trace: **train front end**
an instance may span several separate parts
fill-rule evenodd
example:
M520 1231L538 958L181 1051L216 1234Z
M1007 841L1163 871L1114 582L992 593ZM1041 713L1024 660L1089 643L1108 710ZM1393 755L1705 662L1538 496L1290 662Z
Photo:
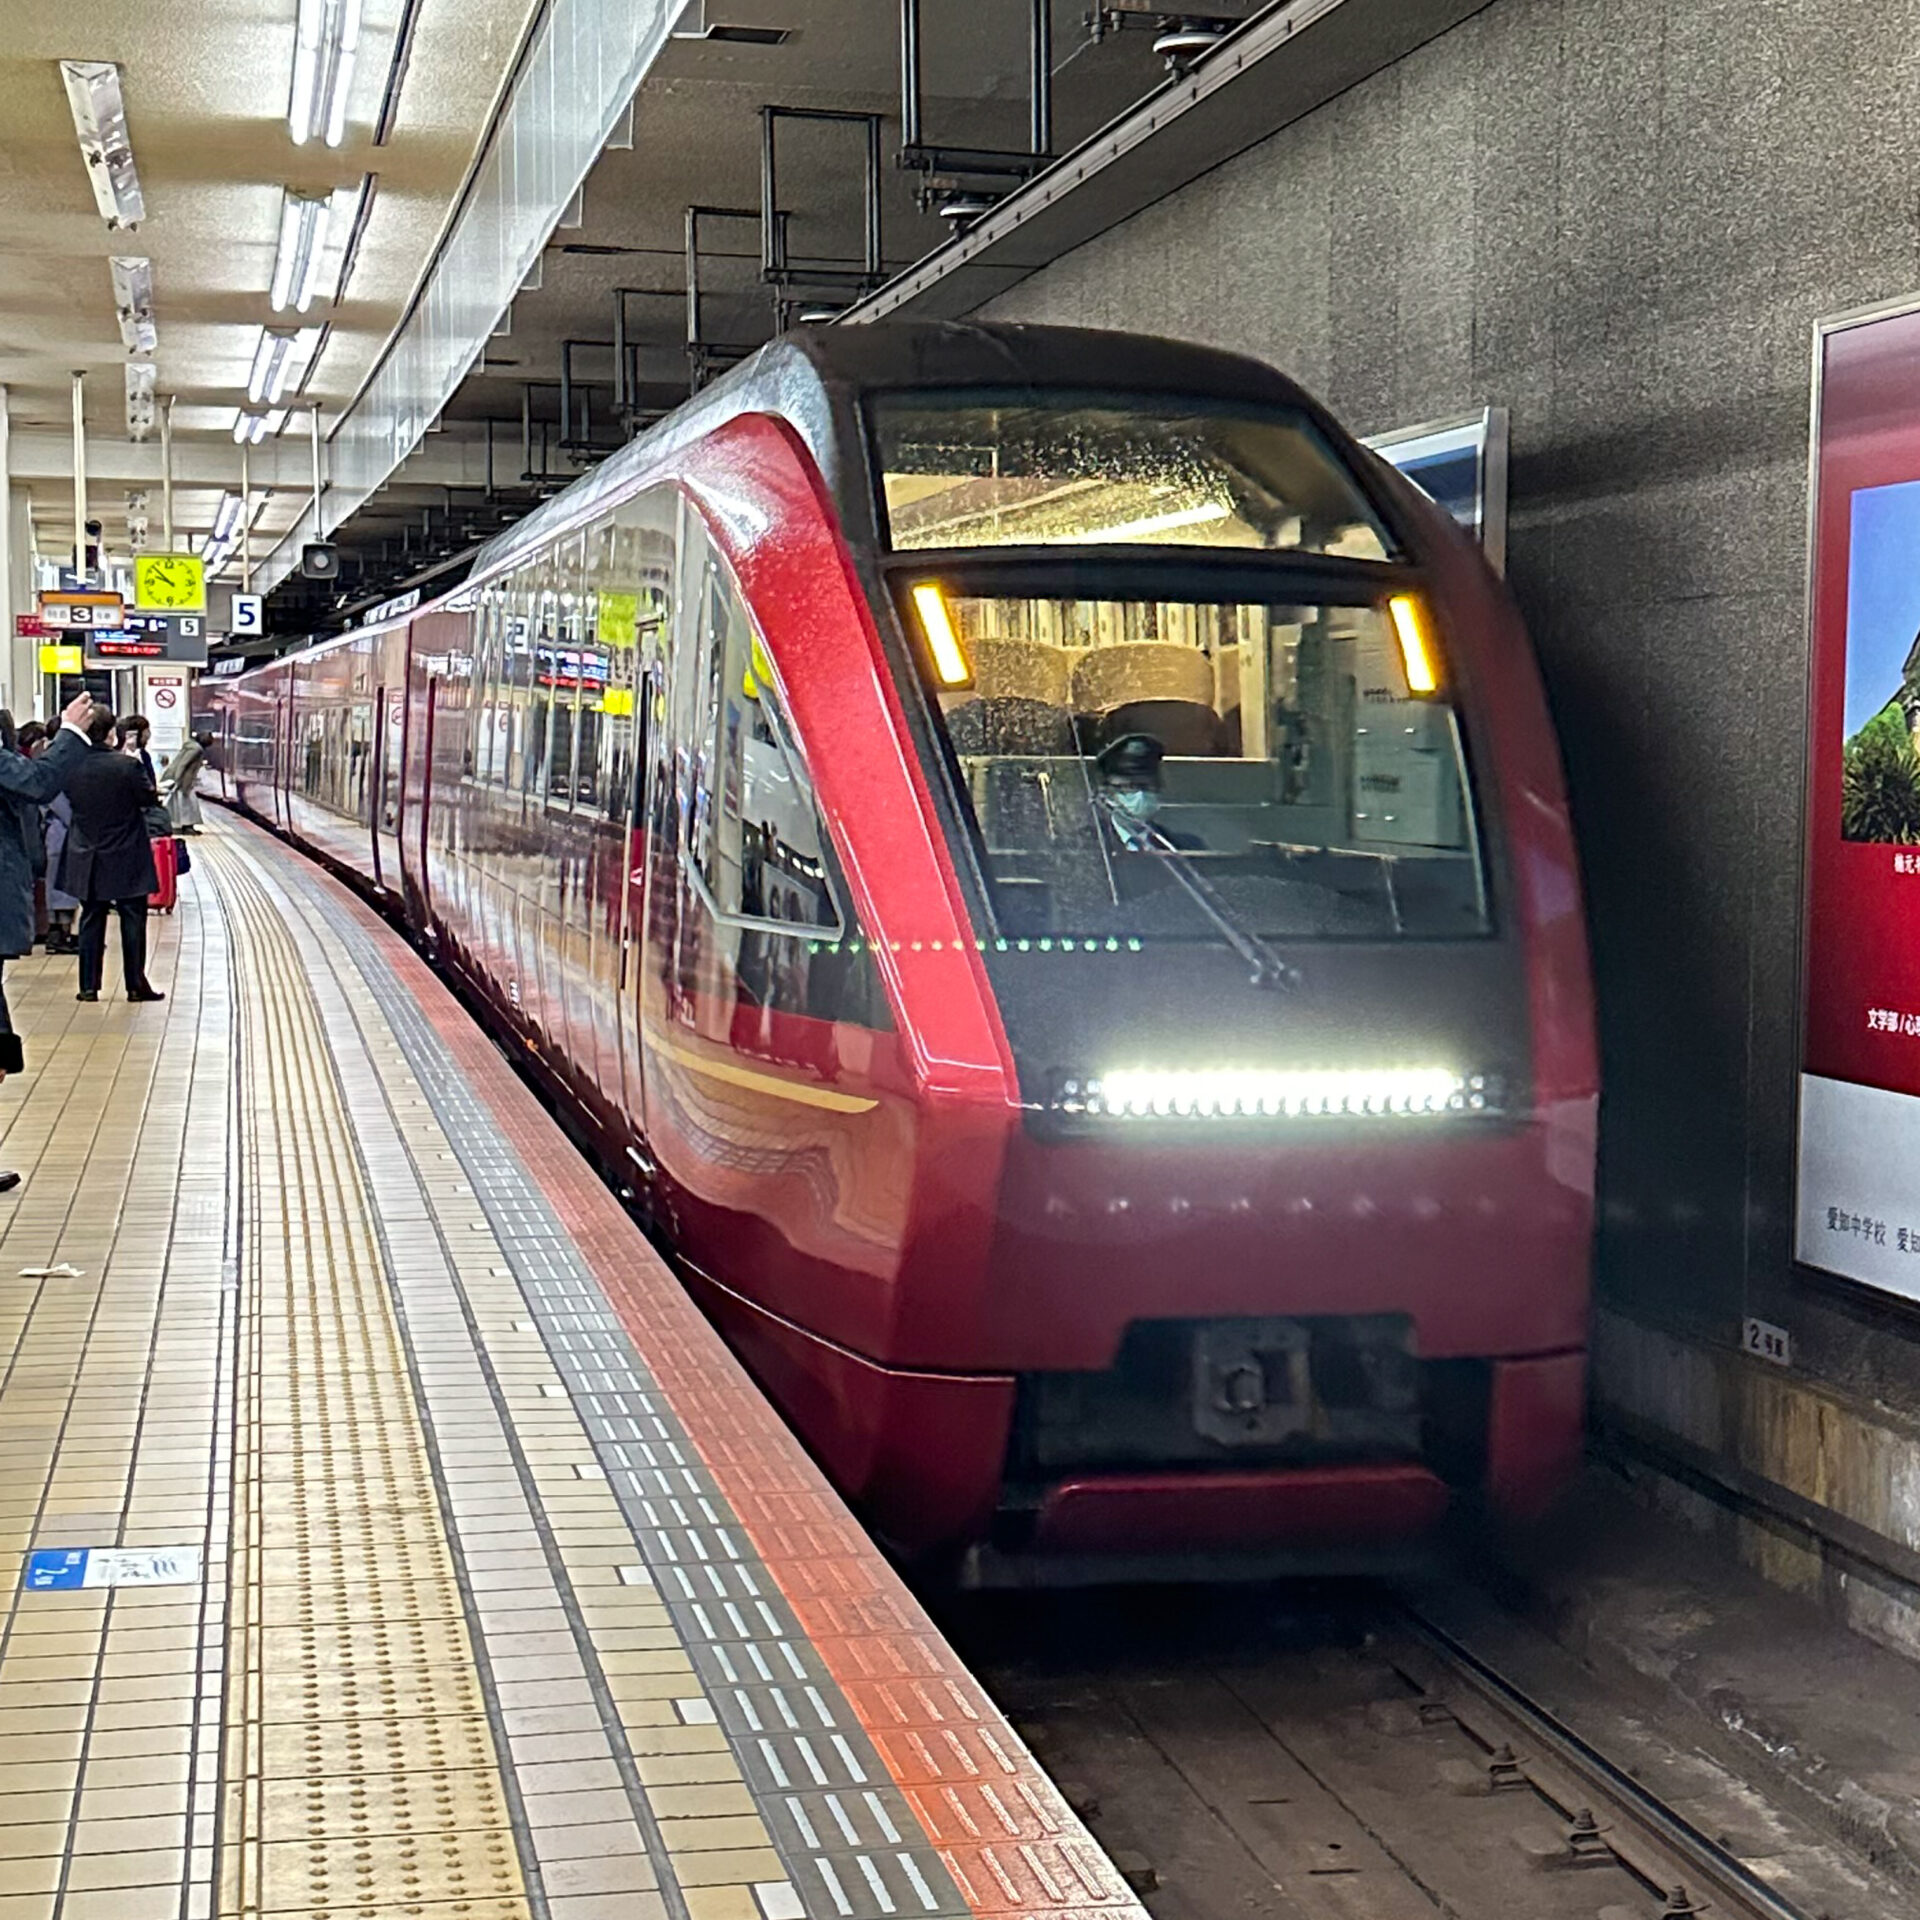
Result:
M1006 1579L1355 1564L1423 1538L1462 1505L1520 1518L1540 1512L1579 1459L1597 1082L1583 920L1556 751L1526 638L1509 598L1465 538L1274 374L1203 354L1185 391L1030 383L879 391L862 397L878 533L867 581L1017 1086L971 1268L936 1229L903 1271L893 1357L926 1383L879 1452L942 1453L948 1519L965 1510L976 1577ZM928 1120L923 1219L967 1213L981 1163ZM910 1540L923 1512L908 1502L880 1526ZM971 1394L941 1406L935 1382L965 1374Z

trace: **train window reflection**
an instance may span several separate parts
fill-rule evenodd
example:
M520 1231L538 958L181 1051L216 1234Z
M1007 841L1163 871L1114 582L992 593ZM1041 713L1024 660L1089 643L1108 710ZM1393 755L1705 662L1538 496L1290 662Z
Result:
M1291 938L1463 937L1487 930L1485 891L1465 760L1441 659L1434 693L1417 692L1387 607L1048 600L953 595L944 604L969 676L964 687L929 685L973 819L1002 934L1206 938L1214 931L1171 865L1201 879L1231 916L1259 934Z
M896 550L1092 544L1142 544L1319 552L1375 561L1390 557L1389 538L1353 480L1303 415L1291 412L1251 414L1204 403L1060 394L1000 398L976 394L877 396L871 405L892 547Z
M722 913L816 938L838 938L843 927L830 883L816 803L781 704L768 657L738 588L719 556L708 549L701 592L702 753L692 824L692 849L714 902Z

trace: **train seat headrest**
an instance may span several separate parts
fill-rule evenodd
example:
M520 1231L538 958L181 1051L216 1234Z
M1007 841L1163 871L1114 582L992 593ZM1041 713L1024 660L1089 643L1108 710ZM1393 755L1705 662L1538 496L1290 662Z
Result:
M1215 693L1213 668L1205 654L1193 647L1165 642L1133 642L1096 648L1079 656L1072 673L1072 703L1082 712L1100 712L1131 702L1146 700L1185 700L1211 709Z
M1029 700L1064 709L1070 704L1071 661L1063 649L1041 642L1021 639L981 638L969 642L975 689L982 698L1012 698Z

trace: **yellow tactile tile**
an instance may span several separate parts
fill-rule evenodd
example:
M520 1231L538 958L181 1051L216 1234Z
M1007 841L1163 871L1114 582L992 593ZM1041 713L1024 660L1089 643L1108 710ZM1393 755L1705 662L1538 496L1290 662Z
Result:
M287 933L257 893L225 899L238 948L243 1209L253 1222L239 1276L245 1346L238 1420L229 1648L231 1671L218 1903L222 1917L321 1911L397 1917L424 1902L464 1901L471 1913L515 1920L528 1909L506 1792L369 1194L315 1007Z

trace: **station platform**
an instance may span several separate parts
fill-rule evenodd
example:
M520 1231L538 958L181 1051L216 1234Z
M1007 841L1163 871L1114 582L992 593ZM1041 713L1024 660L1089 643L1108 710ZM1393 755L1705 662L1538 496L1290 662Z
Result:
M328 875L255 828L217 818L198 841L176 916L154 919L157 1007L104 999L76 1005L72 961L34 958L6 970L30 1071L0 1088L0 1161L25 1177L0 1203L0 1920L179 1920L272 1914L311 1920L874 1920L878 1916L1138 1914L1124 1883L620 1208L458 1003L400 937Z

